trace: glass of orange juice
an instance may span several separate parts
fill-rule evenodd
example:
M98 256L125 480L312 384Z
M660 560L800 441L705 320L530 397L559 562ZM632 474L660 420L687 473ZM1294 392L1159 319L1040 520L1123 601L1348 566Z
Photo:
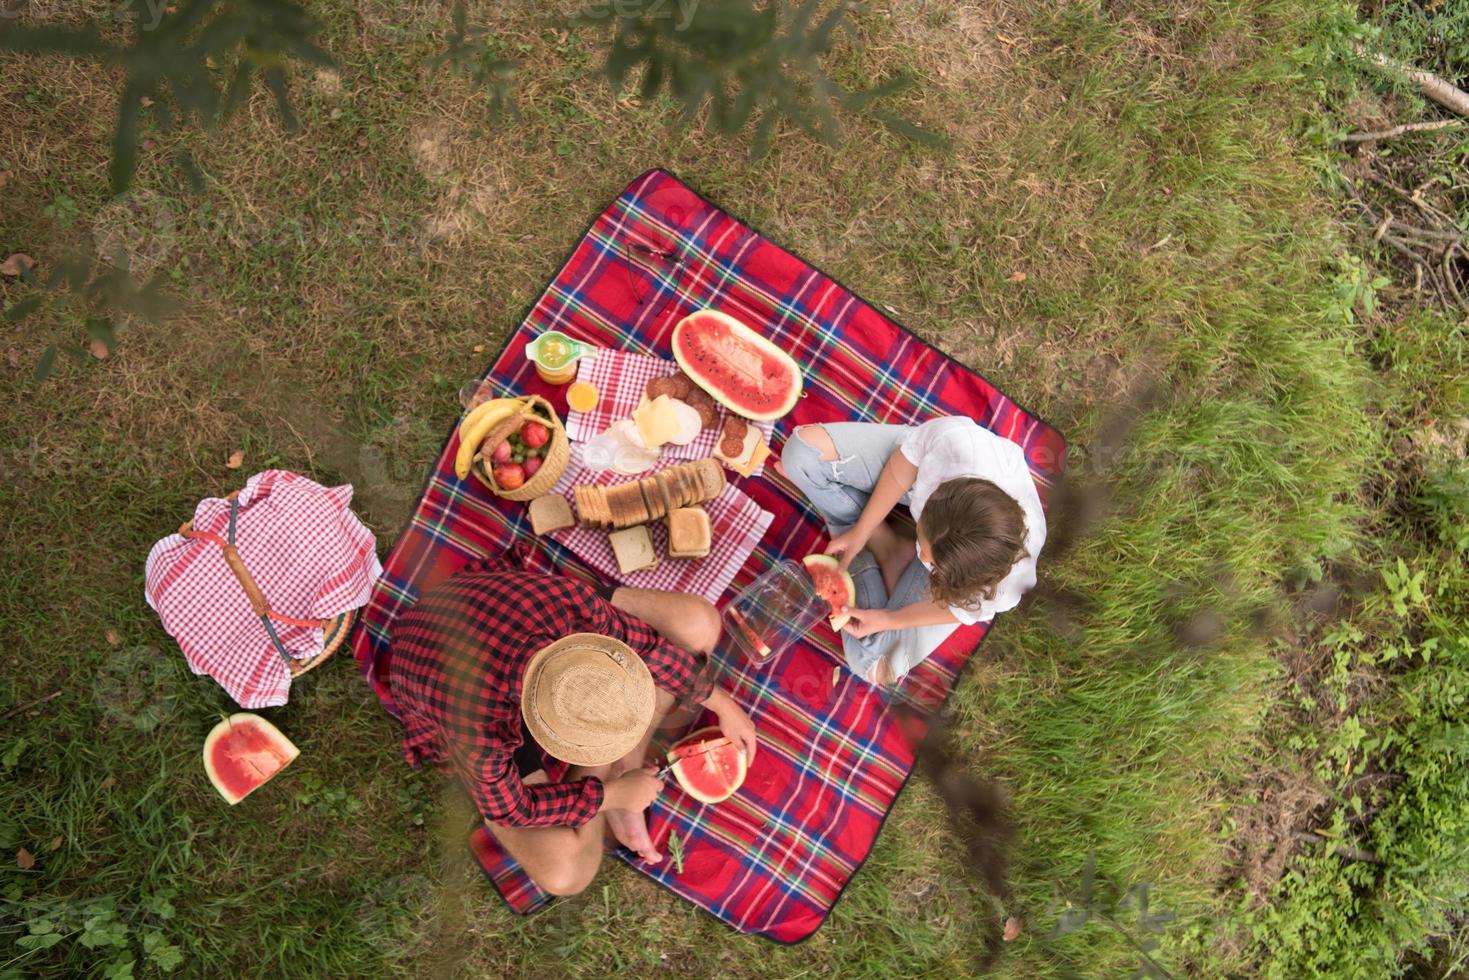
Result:
M590 348L558 331L551 330L541 334L526 346L526 357L535 364L538 375L548 384L561 385L574 379L577 371L576 362Z
M568 408L578 412L588 412L594 409L598 403L600 397L598 390L593 384L583 381L576 381L569 386L566 393Z

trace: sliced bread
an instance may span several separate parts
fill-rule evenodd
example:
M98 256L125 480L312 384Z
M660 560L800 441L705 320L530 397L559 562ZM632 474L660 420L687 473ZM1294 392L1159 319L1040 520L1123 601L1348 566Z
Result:
M701 506L675 509L668 516L668 543L667 554L670 559L685 559L702 558L709 554L712 544L712 534L709 516Z
M552 493L533 499L529 505L529 514L533 531L537 536L572 527L576 522L567 500L559 494Z
M608 537L620 570L624 575L639 570L655 567L659 561L649 530L644 524L612 532Z

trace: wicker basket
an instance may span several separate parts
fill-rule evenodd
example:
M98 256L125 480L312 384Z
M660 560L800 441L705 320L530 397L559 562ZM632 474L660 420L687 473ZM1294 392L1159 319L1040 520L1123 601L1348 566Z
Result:
M498 496L515 501L528 501L548 493L561 477L570 461L569 439L560 419L548 401L536 395L523 397L523 408L490 431L486 438L487 442L496 445L521 427L527 421L538 421L549 426L551 433L542 464L533 477L513 490L502 489L495 483L492 473L482 457L476 457L471 471L485 486Z
M303 620L278 614L269 605L261 590L244 564L233 543L220 539L215 535L193 531L192 520L181 525L178 533L185 538L211 540L220 545L224 559L241 586L256 615L293 625L322 629L324 647L319 653L303 658L288 658L288 670L293 678L298 677L320 665L340 649L350 632L357 610L350 610L327 619ZM238 498L239 490L223 498L233 502Z

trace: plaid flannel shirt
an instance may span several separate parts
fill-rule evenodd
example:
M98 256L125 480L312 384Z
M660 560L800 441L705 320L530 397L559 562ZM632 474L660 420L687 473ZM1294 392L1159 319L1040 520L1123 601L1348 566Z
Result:
M689 696L700 703L710 694L705 658L668 643L650 625L613 607L588 585L576 579L524 571L496 558L474 563L430 591L398 620L392 632L391 684L405 723L404 754L415 768L426 763L457 773L485 820L521 827L580 826L600 810L604 788L597 778L525 786L513 760L514 753L523 743L520 710L523 671L535 652L552 642L575 632L593 632L621 639L641 655L657 686L679 698Z

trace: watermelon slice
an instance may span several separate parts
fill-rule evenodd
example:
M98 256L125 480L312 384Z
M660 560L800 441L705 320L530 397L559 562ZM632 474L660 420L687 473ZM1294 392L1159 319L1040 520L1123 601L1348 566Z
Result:
M204 766L212 783L228 803L235 805L275 775L300 754L298 748L269 722L254 713L234 713L217 724L207 736L203 751Z
M672 772L679 784L690 796L704 804L720 803L732 796L744 782L747 771L747 762L740 747L731 740L721 735L717 727L708 727L692 733L674 745L667 754Z
M687 315L674 327L672 347L675 358L688 377L715 399L737 414L753 420L774 420L786 415L795 405L801 394L802 374L798 365L788 354L738 320L714 310L706 309Z
M840 568L837 558L823 554L812 554L802 559L803 565L811 578L818 594L828 605L831 611L830 622L833 630L840 631L851 618L847 615L838 611L843 608L855 606L857 601L855 584L850 574Z

